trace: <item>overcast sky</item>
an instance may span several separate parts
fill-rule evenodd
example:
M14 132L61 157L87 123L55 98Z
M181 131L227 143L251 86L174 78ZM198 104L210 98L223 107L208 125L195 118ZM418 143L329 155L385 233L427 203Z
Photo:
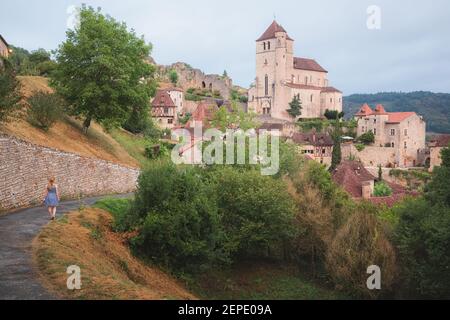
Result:
M0 7L0 33L11 44L31 50L39 48L54 49L64 40L68 17L68 7L84 3L97 7L102 7L102 11L122 21L154 45L153 56L158 63L165 64L182 61L209 73L222 73L225 69L237 84L248 87L255 77L255 41L271 23L275 15L277 20L295 40L295 55L315 59L329 71L330 83L347 94L386 91L403 91L426 90L437 92L450 92L450 0L403 0L399 1L377 0L317 0L313 1L293 0L228 0L224 1L204 0L98 0L86 1L64 0L21 0L3 1ZM371 5L377 5L381 10L381 30L370 30L367 26L367 8Z

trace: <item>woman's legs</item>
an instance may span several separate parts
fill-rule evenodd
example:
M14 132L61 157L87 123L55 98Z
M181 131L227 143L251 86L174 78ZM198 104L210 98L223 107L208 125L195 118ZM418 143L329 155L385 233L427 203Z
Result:
M51 218L52 216L52 207L47 207L49 215L50 215Z
M52 207L52 217L55 218L56 214L56 206L54 207Z

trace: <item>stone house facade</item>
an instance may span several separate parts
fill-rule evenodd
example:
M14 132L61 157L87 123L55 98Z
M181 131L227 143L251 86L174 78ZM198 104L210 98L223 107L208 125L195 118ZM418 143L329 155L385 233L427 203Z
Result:
M325 165L327 168L331 166L333 147L334 144L332 138L327 134L322 133L318 133L314 130L308 133L294 133L292 137L293 142L298 145L299 152L307 157L320 163Z
M4 38L0 35L0 56L7 58L8 58L10 53L10 49L8 44Z
M178 118L178 114L182 112L183 108L183 90L176 88L170 88L162 90L158 90L151 104L153 109L151 110L152 116L156 123L163 129L169 128L170 129L174 127L177 122Z
M375 153L385 154L383 148L389 148L393 152L388 152L393 155L391 166L398 167L414 167L422 164L420 161L421 157L420 152L425 148L426 124L422 117L413 112L387 112L382 105L378 105L372 110L368 104L364 104L355 115L357 122L357 135L359 136L368 132L373 132L375 139L372 148ZM386 166L386 163L378 163L372 163L372 165L379 165ZM374 153L373 158L378 158Z
M342 112L342 92L330 86L327 76L329 72L312 59L294 57L294 41L287 33L284 28L274 21L260 38L256 39L256 78L248 93L249 102L248 106L250 110L260 114L268 114L275 118L287 120L293 120L287 112L290 103L296 95L300 98L302 105L302 114L299 118L318 118L323 117L326 109Z
M450 147L450 135L448 134L444 135L443 133L443 135L439 135L433 136L430 140L428 144L429 152L429 163L430 161L429 167L429 171L433 171L434 167L439 166L441 165L442 161L441 156L441 152L443 148Z

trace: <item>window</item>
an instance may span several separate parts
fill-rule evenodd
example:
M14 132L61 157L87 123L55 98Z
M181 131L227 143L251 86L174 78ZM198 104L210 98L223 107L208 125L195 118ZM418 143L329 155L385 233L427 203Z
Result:
M268 96L269 86L268 79L268 75L265 75L265 96Z
M394 142L391 142L391 146L393 149L395 145Z
M268 65L268 62L266 58L264 64L267 65Z
M390 135L393 136L395 135L395 129L391 129L390 131Z
M313 102L313 94L311 94L310 99L311 102Z
M309 84L308 83L308 77L305 77L305 85Z
M365 127L363 125L362 127L362 131L364 134L365 130Z
M169 113L169 109L166 107L164 107L164 114L168 114Z
M408 130L406 129L404 129L404 135L407 136L408 134Z
M331 99L330 97L330 103L334 102L333 101L332 97Z
M405 140L404 144L404 148L407 149L407 142Z
M267 44L268 48L269 51L270 49L270 40Z
M172 124L173 123L173 119L171 118L170 117L167 121L168 124Z
M375 119L373 119L373 123L376 124L377 120Z
M263 42L263 49L266 50L266 42Z
M376 135L377 132L375 127L373 130L374 135Z

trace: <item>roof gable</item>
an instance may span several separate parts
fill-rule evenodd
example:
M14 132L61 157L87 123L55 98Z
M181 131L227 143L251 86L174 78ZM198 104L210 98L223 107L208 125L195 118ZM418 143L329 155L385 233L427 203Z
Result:
M272 23L266 30L256 41L262 41L276 38L276 36L275 36L277 32L282 32L286 33L286 39L290 40L294 40L288 36L286 30L274 20Z
M176 106L169 94L166 90L158 90L152 102L152 106L155 107L176 107Z

